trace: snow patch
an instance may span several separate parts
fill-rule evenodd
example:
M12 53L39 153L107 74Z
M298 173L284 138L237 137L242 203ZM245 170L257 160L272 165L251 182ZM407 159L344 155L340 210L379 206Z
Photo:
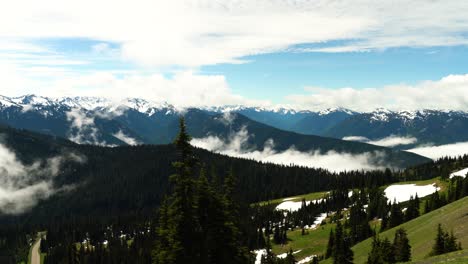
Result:
M261 262L262 256L266 254L266 249L260 249L258 250L254 250L254 254L256 255L255 262L255 264L261 264Z
M458 176L465 178L468 173L468 168L466 168L459 171L455 172L454 172L450 174L450 178L452 178Z
M410 200L410 196L415 197L416 193L420 198L431 194L441 189L438 186L437 188L435 183L427 185L421 186L414 184L392 185L386 188L384 192L387 197L392 203L395 199L397 203L404 202Z
M276 207L276 210L285 210L290 211L292 212L297 211L301 208L302 204L302 201L301 201L296 202L287 200L283 202ZM319 203L323 201L323 199L317 199L319 200L305 201L306 206L310 204L311 202L315 204ZM293 198L288 198L291 199L295 199Z
M297 264L305 264L311 262L313 259L314 257L315 259L316 255L312 255L312 256L307 257L297 262Z

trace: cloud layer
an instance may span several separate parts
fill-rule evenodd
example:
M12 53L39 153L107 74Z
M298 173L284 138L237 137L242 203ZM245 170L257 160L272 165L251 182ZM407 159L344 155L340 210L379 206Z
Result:
M113 134L113 136L125 143L129 145L137 145L141 143L137 140L127 135L121 130L120 129L117 133Z
M468 142L461 142L459 143L449 144L445 145L433 146L424 146L411 149L407 150L407 151L415 153L435 160L439 158L450 156L453 157L468 154Z
M403 145L408 145L413 144L417 142L417 139L413 137L402 137L394 135L393 135L380 139L375 140L371 140L366 137L358 136L351 136L343 137L343 140L364 142L375 145L386 147L393 147Z
M314 51L335 52L377 49L399 46L419 46L460 45L467 44L467 39L465 34L468 30L468 6L464 0L443 1L407 0L390 1L379 1L363 0L358 2L323 0L319 1L263 0L256 1L240 0L208 1L152 1L148 0L130 1L91 1L67 2L56 0L35 1L19 0L0 9L0 36L15 39L74 37L111 41L119 44L121 56L142 64L155 65L180 65L192 67L202 65L224 63L242 63L245 56L269 52L294 49L293 45L308 43L321 43L333 40L348 40L347 42L321 48L310 49ZM103 45L96 48L99 53L109 48ZM43 47L35 47L25 42L23 46L38 49ZM111 6L113 12L107 12Z
M192 145L218 153L230 156L256 160L259 161L285 165L295 165L308 167L323 168L336 172L355 170L365 170L384 169L384 166L375 165L376 161L382 157L383 153L365 153L361 154L339 153L334 151L330 151L326 153L322 153L318 150L307 152L302 152L297 150L292 147L288 150L279 152L274 150L274 142L271 140L266 141L263 151L254 150L247 145L249 135L247 129L243 129L233 134L227 140L223 140L216 136L210 136L203 138L194 138L191 142Z
M26 165L18 160L14 152L1 143L0 145L0 214L18 214L27 211L36 205L40 200L45 199L57 192L69 189L72 186L65 186L60 188L56 188L53 183L53 178L57 176L63 163L68 162L84 162L84 158L73 154L69 154L55 157L42 161L37 161L30 165Z
M271 105L267 100L249 100L235 92L243 87L229 87L225 77L217 73L209 75L199 74L200 66L227 63L246 63L254 55L275 52L339 52L380 50L390 47L415 47L468 45L468 4L464 0L441 1L413 0L381 1L285 0L161 1L139 0L135 1L85 0L73 3L56 0L33 1L17 0L0 9L0 77L2 84L0 95L21 95L31 93L50 96L79 95L131 97L140 97L158 101L163 100L178 106L190 106L235 104L252 105ZM335 89L308 87L304 94L294 94L287 97L285 102L297 108L319 110L331 107L344 107L359 111L369 111L381 106L391 109L414 109L429 108L463 110L468 111L467 75L451 75L440 80L411 85L398 84L385 87L370 87L366 90L347 87ZM75 48L57 47L41 40L68 41L72 39ZM92 47L82 47L83 43L83 39L94 41ZM99 67L89 69L83 66L97 62ZM120 66L110 69L113 63Z

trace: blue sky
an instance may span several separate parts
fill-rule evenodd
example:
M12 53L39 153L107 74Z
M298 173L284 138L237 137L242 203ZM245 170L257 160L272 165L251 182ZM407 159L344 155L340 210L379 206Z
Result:
M400 0L395 2L364 0L354 4L349 1L266 0L252 1L243 0L201 1L116 1L105 0L97 2L89 0L65 3L57 0L31 1L21 0L0 9L0 78L4 84L0 94L11 96L32 93L50 96L90 95L120 98L127 97L139 97L186 106L238 104L274 107L282 105L306 109L320 109L332 107L344 107L361 110L383 107L399 109L437 108L459 110L468 110L468 4L461 0L448 1Z
M299 53L283 52L246 57L250 63L242 64L227 64L203 67L200 72L208 74L219 73L225 75L230 85L241 93L253 98L261 99L266 94L277 102L281 102L286 95L293 93L303 93L304 87L311 86L325 87L331 89L346 87L362 88L379 87L395 84L404 83L413 85L426 80L437 80L450 74L465 74L468 70L468 46L455 46L453 47L406 48L393 48L376 51L337 53L323 53L317 52Z

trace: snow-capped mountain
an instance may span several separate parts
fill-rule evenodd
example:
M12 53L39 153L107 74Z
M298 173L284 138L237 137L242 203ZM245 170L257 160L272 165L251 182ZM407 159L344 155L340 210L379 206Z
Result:
M307 135L316 135L339 138L350 137L364 137L370 140L376 140L391 136L415 137L419 143L443 144L464 141L468 141L468 113L457 111L425 110L413 111L393 111L386 109L377 109L371 112L362 113L343 108L334 108L317 111L301 110L285 107L249 107L236 105L231 106L204 107L183 109L164 102L155 102L143 99L129 98L117 101L99 97L74 97L52 98L32 95L17 97L0 96L0 122L12 126L69 138L79 143L106 144L124 144L128 142L151 143L166 143L171 142L179 116L187 114L201 123L211 116L231 112L238 113L252 120L280 129Z
M385 138L391 136L396 136L413 137L417 139L415 145L428 144L445 144L468 141L468 113L460 111L440 110L421 110L411 111L407 110L395 111L384 109L379 109L369 113L362 113L354 115L341 122L324 133L324 135L338 138L359 136L374 140Z

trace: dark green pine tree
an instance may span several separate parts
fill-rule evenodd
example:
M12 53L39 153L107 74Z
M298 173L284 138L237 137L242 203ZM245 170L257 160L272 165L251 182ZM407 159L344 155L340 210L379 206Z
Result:
M206 187L201 187L200 196L203 197L203 192L207 193L204 204L201 199L198 205L200 211L204 211L203 207L208 208L207 213L206 225L202 227L202 232L209 235L203 239L209 246L208 250L210 258L209 262L204 261L203 263L224 263L228 264L245 263L248 261L248 250L241 244L241 233L239 229L240 224L240 219L238 205L233 198L236 196L236 184L237 180L231 170L225 180L223 188L223 195L210 186L204 174L200 176L200 183Z
M368 221L368 217L365 210L361 199L357 199L355 203L351 206L350 211L349 220L350 232L351 244L355 244L371 236L372 232Z
M371 252L369 253L367 263L370 264L380 264L395 263L395 258L393 252L394 252L393 247L388 238L383 238L385 239L381 240L376 236L374 236L373 239Z
M332 256L333 256L333 263L336 264L352 264L353 262L353 252L351 249L350 241L349 237L347 237L342 225L340 221L337 221L337 224L335 234L334 244L335 244Z
M406 231L402 228L401 228L396 231L393 243L393 247L395 259L398 262L407 262L411 260L411 247L409 244L409 239L408 239Z
M419 217L419 199L417 195L417 193L415 198L413 198L413 196L411 196L409 201L408 202L408 206L406 211L405 212L405 221L409 221L415 218Z
M325 255L325 258L328 258L332 256L334 247L334 243L335 235L333 231L333 229L330 230L329 238Z
M174 143L176 146L179 161L172 163L177 172L170 177L173 187L172 194L168 197L166 213L167 223L159 223L159 235L153 257L153 263L164 264L200 263L199 243L200 244L199 224L196 215L194 171L194 167L196 163L190 144L190 137L187 133L183 117L180 120L180 131ZM167 225L163 231L163 224Z
M242 245L242 234L239 227L240 226L241 218L239 212L239 199L235 199L238 197L237 186L238 180L231 167L228 174L225 178L223 189L223 195L221 195L224 220L222 221L224 231L225 229L224 237L221 237L222 241L219 241L227 255L223 263L246 263L249 255L248 249Z
M401 206L394 200L393 204L391 205L390 218L388 223L388 227L391 228L399 225L403 223L404 221L404 216L402 212Z
M180 131L175 141L179 161L172 163L176 170L176 174L171 176L171 180L174 184L172 193L163 203L159 211L159 217L157 235L157 243L153 253L153 263L170 264L195 263L206 264L219 263L234 264L248 262L248 251L242 245L239 227L240 218L238 214L238 206L234 200L236 180L232 172L226 177L222 192L208 181L204 167L200 171L198 178L194 173L197 160L193 155L189 142L191 137L187 134L183 119L180 119Z
M435 239L435 243L431 252L430 255L439 255L445 253L445 239L444 235L445 235L441 224L438 224L437 234Z
M372 243L372 247L370 253L369 251L368 257L367 264L379 264L384 263L384 258L382 250L380 245L380 241L376 234L374 235Z
M395 263L395 257L393 251L393 245L392 245L387 237L385 237L382 241L381 243L384 260L389 263Z
M461 244L457 243L457 240L453 233L453 231L449 234L450 233L444 231L440 223L438 226L437 233L435 241L435 243L431 252L430 255L438 255L448 253L454 251L461 250Z
M450 252L459 250L457 242L455 237L453 233L453 231L452 230L449 236L447 233L445 244L445 250L446 252Z

